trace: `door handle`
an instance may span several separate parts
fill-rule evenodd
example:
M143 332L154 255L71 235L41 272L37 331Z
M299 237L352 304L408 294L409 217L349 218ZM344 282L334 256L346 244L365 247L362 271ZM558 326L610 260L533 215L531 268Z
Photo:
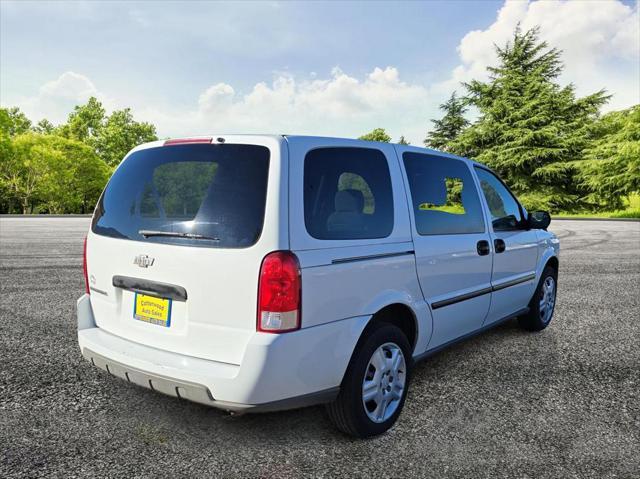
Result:
M486 240L479 240L477 244L477 251L478 255L482 256L487 255L490 253L490 246L488 241Z
M496 253L501 253L505 251L506 249L506 245L503 239L495 239L494 241L494 245Z
M178 301L187 301L187 292L185 288L171 284L152 281L144 279L115 275L112 279L112 286L137 293L148 294L159 297L172 299Z

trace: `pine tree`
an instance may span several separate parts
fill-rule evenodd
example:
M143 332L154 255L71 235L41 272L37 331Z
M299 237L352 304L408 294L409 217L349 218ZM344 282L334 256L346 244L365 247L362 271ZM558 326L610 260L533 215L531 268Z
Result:
M589 198L593 203L616 209L623 207L621 199L634 193L640 193L640 105L635 105L629 109L608 113L593 125L593 133L595 140L585 151L585 160L579 164L582 181L592 192Z
M403 145L410 145L410 142L407 141L403 135L401 135L398 141L398 144Z
M498 66L487 68L491 75L488 82L473 81L465 85L469 103L477 108L480 114L478 120L449 145L450 151L473 158L494 168L520 196L528 207L554 210L563 209L572 210L584 205L589 192L588 186L578 180L579 163L583 158L583 151L590 143L589 131L601 107L610 97L602 90L584 98L576 99L573 85L561 87L556 81L563 68L560 51L539 40L538 28L522 32L518 26L511 41L504 48L496 47L499 62Z
M456 97L456 92L453 92L450 98L438 107L446 114L440 119L431 119L434 126L433 130L427 133L427 137L424 141L425 146L444 151L449 151L449 144L458 137L458 136L469 124L464 115L467 110L464 99Z

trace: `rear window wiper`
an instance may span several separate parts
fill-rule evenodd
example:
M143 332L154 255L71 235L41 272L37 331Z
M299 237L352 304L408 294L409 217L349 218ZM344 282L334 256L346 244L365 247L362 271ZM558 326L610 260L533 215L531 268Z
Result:
M220 238L208 236L200 234L180 232L167 231L155 230L144 230L144 229L137 232L146 238L155 236L174 237L184 238L191 239L200 239L205 240L220 241Z

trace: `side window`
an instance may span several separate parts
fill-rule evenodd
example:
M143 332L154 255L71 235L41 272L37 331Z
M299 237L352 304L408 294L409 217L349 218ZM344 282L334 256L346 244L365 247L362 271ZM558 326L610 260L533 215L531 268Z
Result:
M307 153L304 164L304 211L306 228L310 235L318 239L334 240L367 239L381 238L389 236L393 229L393 201L390 175L386 157L380 150L365 148L351 148L334 147L314 149Z
M402 157L408 177L417 231L421 235L466 234L475 233L482 233L485 229L481 205L471 173L465 163L459 160L452 159L417 153L405 152Z
M511 193L499 179L491 172L483 168L476 167L475 169L492 218L492 223L494 231L517 230L522 221L522 217L520 208L517 202Z

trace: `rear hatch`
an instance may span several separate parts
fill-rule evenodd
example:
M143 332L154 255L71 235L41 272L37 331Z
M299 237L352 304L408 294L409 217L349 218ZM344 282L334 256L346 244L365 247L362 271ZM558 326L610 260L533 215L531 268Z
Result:
M226 137L224 144L205 139L161 143L136 150L125 159L112 176L97 206L87 244L87 265L92 306L98 327L129 340L176 353L239 365L246 345L256 330L257 283L261 261L269 251L288 248L288 238L281 222L287 218L280 184L287 185L281 149L285 143L277 137Z

